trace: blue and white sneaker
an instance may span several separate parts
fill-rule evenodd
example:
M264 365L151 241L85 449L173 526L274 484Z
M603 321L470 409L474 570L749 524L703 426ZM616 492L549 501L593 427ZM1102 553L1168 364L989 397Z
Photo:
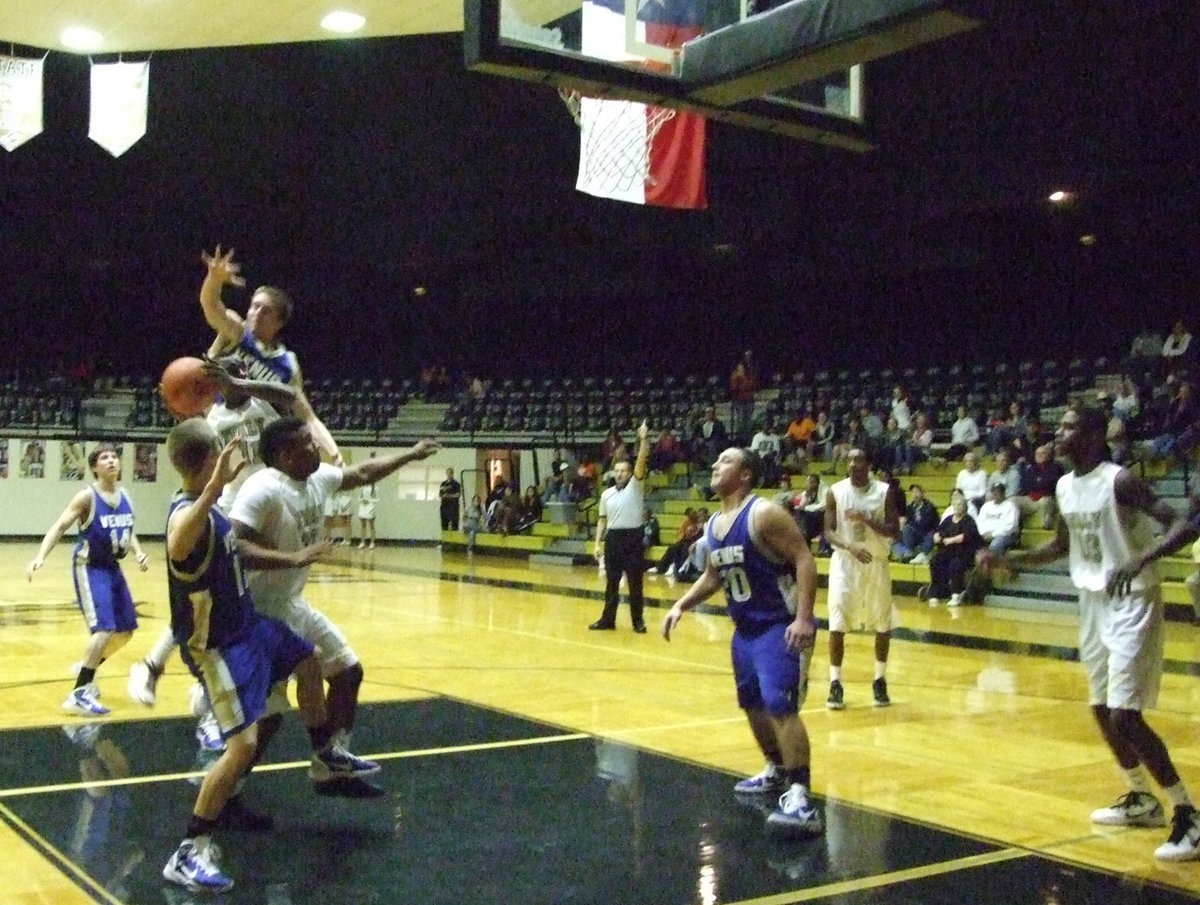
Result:
M309 777L314 782L321 783L340 778L369 776L379 773L381 768L378 763L358 757L336 744L332 744L324 749L313 754L310 762Z
M768 828L792 835L819 835L824 832L823 820L818 810L810 803L806 787L797 783L792 785L780 798L778 807L767 817Z
M742 795L773 794L778 795L788 788L784 771L777 765L769 762L764 769L758 774L735 783L734 788L735 793Z
M221 734L220 729L215 717L210 711L205 713L200 719L195 730L195 736L201 750L221 752L225 750L226 744Z
M225 892L233 888L235 882L222 872L217 862L220 854L219 849L213 843L199 844L192 840L184 840L163 868L162 874L165 879L195 892Z
M98 690L93 682L86 685L74 688L61 705L63 710L83 716L101 716L108 715L111 711L98 702Z

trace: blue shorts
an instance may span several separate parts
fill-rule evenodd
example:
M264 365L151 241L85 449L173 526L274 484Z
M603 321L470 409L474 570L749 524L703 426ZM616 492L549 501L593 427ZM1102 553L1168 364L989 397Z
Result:
M258 721L265 712L268 694L275 683L286 681L298 664L313 653L313 645L298 636L283 623L275 619L259 616L247 639L228 646L200 651L190 651L185 644L180 649L181 656L191 672L203 685L223 738L229 738Z
M779 622L757 636L751 636L735 629L731 645L732 661L739 707L745 710L766 710L771 716L783 716L797 713L803 698L802 689L807 684L807 671L813 647L797 652L788 650L785 640L786 623Z
M90 631L133 632L138 625L132 597L120 566L97 566L78 562L73 569L74 580L78 603Z

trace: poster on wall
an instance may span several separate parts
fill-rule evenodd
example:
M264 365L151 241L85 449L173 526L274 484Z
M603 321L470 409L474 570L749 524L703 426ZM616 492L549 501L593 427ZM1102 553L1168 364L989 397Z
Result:
M67 481L78 481L83 479L87 473L87 466L83 443L63 441L61 445L61 457L60 480Z
M8 479L8 459L9 441L6 439L0 439L0 479Z
M44 477L46 448L44 440L23 440L22 453L20 464L20 477L25 478L32 478L39 479Z
M134 473L135 481L142 482L155 482L157 478L157 445L150 443L136 443L135 448L135 456Z

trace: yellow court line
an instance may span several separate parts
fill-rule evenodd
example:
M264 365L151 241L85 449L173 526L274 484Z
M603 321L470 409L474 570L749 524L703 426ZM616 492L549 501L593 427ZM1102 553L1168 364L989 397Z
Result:
M493 750L590 739L592 735L585 733L564 734L494 742L478 743L370 755L370 759L379 761ZM0 799L41 794L182 780L203 777L204 770L168 774L155 774L98 781L62 783L41 786L0 790ZM306 760L258 765L254 769L255 773L275 772L309 767L310 762Z
M93 894L111 905L126 905L120 899L116 898L71 859L34 830L9 808L0 802L0 816L29 837L44 853L57 862L60 869L74 876Z
M997 851L851 880L779 894L734 902L728 905L790 905L907 882L1031 856L1032 852L1010 848Z

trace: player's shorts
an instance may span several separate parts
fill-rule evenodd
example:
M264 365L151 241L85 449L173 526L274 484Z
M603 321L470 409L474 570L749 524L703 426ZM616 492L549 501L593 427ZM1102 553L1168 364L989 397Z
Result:
M300 598L292 601L283 619L290 629L313 646L323 677L329 678L358 663L358 658L345 636L329 618ZM272 691L267 708L268 714L281 713L289 708L285 684Z
M119 566L108 567L77 563L73 570L77 600L90 632L106 631L117 632L133 632L138 626L134 604L125 578Z
M353 507L353 498L348 495L339 495L334 497L334 514L340 517L350 517Z
M1154 586L1120 598L1109 597L1104 591L1080 591L1080 659L1087 675L1090 705L1105 705L1111 709L1144 710L1156 706L1161 681L1164 646L1164 620L1160 589Z
M774 717L798 713L807 691L809 664L811 660L813 644L799 652L789 650L785 641L786 623L780 622L755 637L735 629L731 646L731 654L739 707L745 710L764 709Z
M887 632L898 626L899 622L892 596L891 579L886 556L876 556L871 563L860 563L847 552L839 549L834 551L830 561L827 598L830 631L844 633L863 625L876 632Z
M182 644L179 652L189 669L202 683L223 738L234 736L268 713L268 698L275 688L284 687L286 696L286 681L298 664L313 653L313 645L300 637L279 620L259 616L247 640L225 647L195 653Z
M372 502L373 503L360 503L358 510L358 518L361 520L370 520L376 518L376 504Z

